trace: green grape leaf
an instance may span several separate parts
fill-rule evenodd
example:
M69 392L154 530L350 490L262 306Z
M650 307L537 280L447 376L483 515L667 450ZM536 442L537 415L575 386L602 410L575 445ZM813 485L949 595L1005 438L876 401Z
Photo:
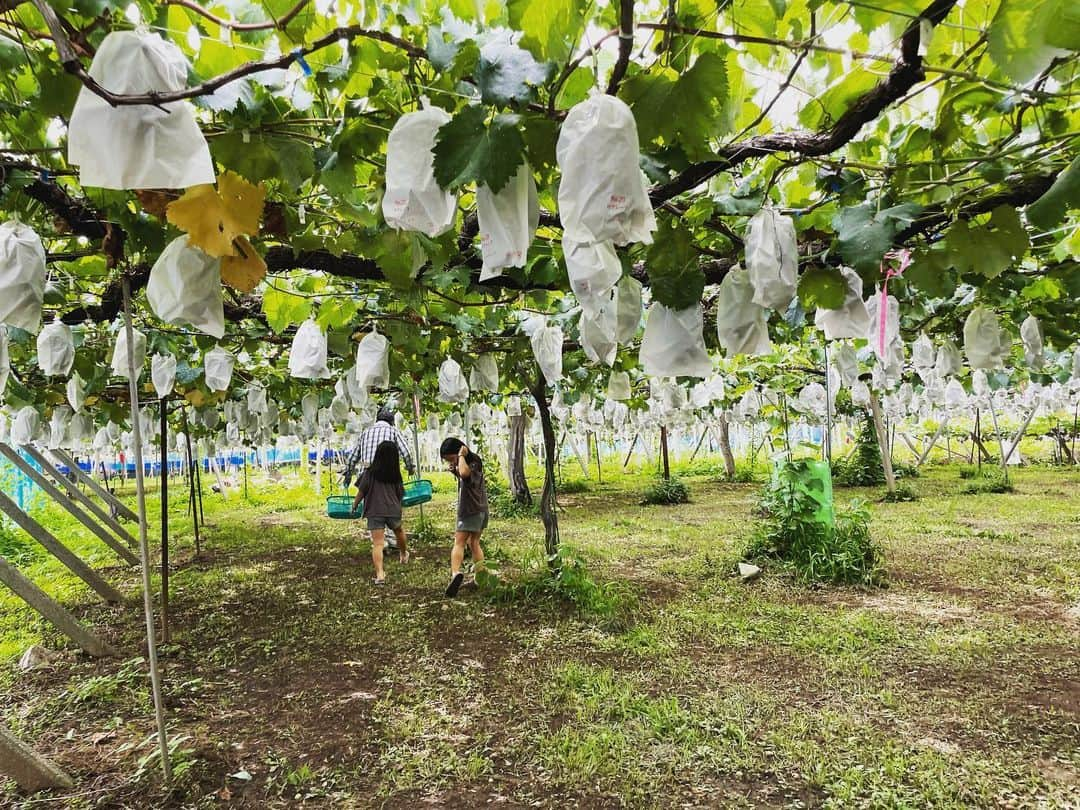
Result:
M1064 292L1063 284L1055 277L1045 276L1032 281L1020 291L1020 297L1028 301L1055 301L1060 299Z
M351 324L358 311L357 303L351 298L336 297L326 300L320 307L315 320L324 331L344 329Z
M698 265L698 252L695 248L691 232L674 219L670 218L662 222L653 244L649 246L646 256L646 267L653 298L663 305L676 310L685 309L700 302L706 280Z
M1061 45L1072 48L1080 47L1074 39L1069 46L1068 10L1075 0L1002 0L988 30L988 51L991 58L1004 73L1017 82L1026 83L1043 71L1056 56L1065 55ZM1072 34L1075 38L1075 21ZM1062 22L1067 23L1060 28Z
M566 60L584 27L586 19L584 0L508 0L507 9L510 26L524 33L520 44L540 60L561 62Z
M914 219L921 207L910 202L878 211L872 201L859 205L842 209L833 219L832 223L837 234L838 248L844 260L858 270L876 270L882 258L892 245L894 236Z
M803 273L799 281L798 290L798 297L804 308L836 309L844 305L848 285L837 269L825 266L815 266Z
M1080 208L1080 155L1056 178L1051 188L1025 210L1027 218L1032 225L1045 230L1053 229L1065 219L1070 209Z
M950 297L956 290L956 273L953 268L948 250L941 248L917 251L913 256L912 263L904 273L904 279L929 297L942 298Z
M874 73L862 67L858 67L844 74L820 95L805 104L799 113L800 123L809 128L816 129L834 122L846 112L855 100L867 92L877 84L879 77Z
M275 333L280 334L293 325L301 323L308 317L311 311L311 299L296 294L282 286L282 282L278 281L272 284L268 284L264 292L262 304L264 313L268 324Z
M293 189L297 189L315 174L314 151L310 145L282 136L269 136L250 132L246 142L243 133L233 131L211 140L211 151L215 159L222 165L254 183L274 179L282 180Z
M522 116L524 142L528 162L532 168L543 172L556 166L556 146L558 134L558 126L556 122L537 116Z
M484 104L499 106L526 103L535 97L537 87L543 84L549 77L552 65L538 63L529 52L515 45L501 42L488 44L481 50L476 72L477 84L481 92L481 99Z
M14 40L4 35L0 34L0 69L7 70L13 69L21 65L25 59L25 55L22 47Z
M434 168L436 180L443 189L457 190L469 182L485 185L493 192L499 192L516 173L524 158L525 144L518 125L519 116L508 114L496 116L489 124L485 124L486 108L473 104L458 112L453 119L438 129L434 150Z
M417 271L415 259L420 248L414 235L401 231L390 230L380 234L375 250L374 258L383 274L396 288L410 288Z
M988 223L974 227L964 220L959 220L950 227L945 236L946 245L955 255L962 256L970 263L970 270L989 278L995 278L1010 267L1026 253L1030 241L1015 208L1006 205L995 208Z

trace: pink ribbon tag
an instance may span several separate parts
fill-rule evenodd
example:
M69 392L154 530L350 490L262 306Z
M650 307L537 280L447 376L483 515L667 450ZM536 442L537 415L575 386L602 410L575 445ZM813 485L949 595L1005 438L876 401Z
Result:
M911 251L907 248L888 252L884 255L880 270L884 275L884 280L880 291L879 308L879 327L878 356L884 360L886 344L886 331L888 308L887 286L890 279L900 276L912 264ZM886 261L897 261L897 267L886 266Z

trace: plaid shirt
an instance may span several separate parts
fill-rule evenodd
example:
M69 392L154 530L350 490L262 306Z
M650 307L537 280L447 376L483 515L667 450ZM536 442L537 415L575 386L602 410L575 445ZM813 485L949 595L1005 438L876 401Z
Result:
M369 467L374 458L377 447L383 442L391 441L397 444L402 459L409 473L413 473L414 467L413 460L404 435L394 426L386 422L378 421L363 432L358 443L349 458L345 474L345 480L350 481L354 473L361 472Z

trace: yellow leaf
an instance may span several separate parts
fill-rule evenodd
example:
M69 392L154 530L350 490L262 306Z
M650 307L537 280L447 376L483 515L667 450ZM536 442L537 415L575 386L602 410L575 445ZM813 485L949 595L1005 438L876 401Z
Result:
M197 408L202 407L206 402L207 398L205 393L196 388L188 391L185 395L185 399L193 406Z
M221 276L222 282L242 292L252 292L267 273L267 266L263 258L259 255L246 237L241 236L236 239L236 246L240 255L223 257L221 263Z
M212 257L223 257L235 255L234 240L241 236L257 234L265 197L265 188L252 184L233 172L227 172L218 178L218 189L209 184L190 187L181 198L169 204L167 208L167 220L187 233L190 241Z

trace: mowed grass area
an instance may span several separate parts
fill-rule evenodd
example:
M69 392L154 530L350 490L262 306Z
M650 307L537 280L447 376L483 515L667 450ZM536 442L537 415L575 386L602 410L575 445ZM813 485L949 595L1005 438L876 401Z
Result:
M69 652L51 670L19 674L15 657L30 642L67 647L52 631L0 591L0 709L8 726L75 775L80 787L48 804L30 804L0 782L0 805L19 807L610 807L1077 807L1080 800L1080 472L1048 469L1016 470L1016 493L964 495L957 468L941 467L914 481L918 502L873 505L873 533L885 548L890 584L885 589L806 588L769 573L745 585L732 573L741 542L753 527L758 484L723 484L710 475L688 476L693 502L679 507L639 506L647 476L614 476L561 498L562 542L575 564L561 593L542 586L542 530L536 517L494 520L485 542L506 586L493 595L466 589L455 602L444 599L453 484L438 475L436 502L424 511L436 528L408 567L388 562L389 585L376 590L359 524L327 520L308 483L253 487L249 498L208 494L203 558L195 560L182 507L173 509L172 641L161 650L178 785L171 795L162 791L152 754L152 711L142 655L143 627L135 569L105 569L130 597L129 605L104 609L47 561L27 568L125 653L117 660L96 661ZM54 515L58 530L99 566L115 565L106 548ZM837 490L839 499L880 497L880 491Z

